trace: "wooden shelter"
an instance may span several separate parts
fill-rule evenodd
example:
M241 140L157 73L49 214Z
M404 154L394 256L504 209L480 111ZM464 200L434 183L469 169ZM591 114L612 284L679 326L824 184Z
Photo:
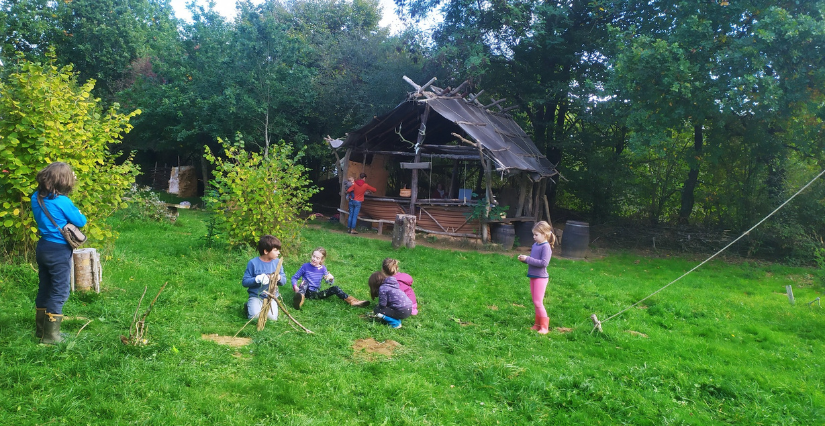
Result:
M377 223L380 233L384 224L393 223L397 214L414 214L417 218L416 230L433 234L488 239L487 223L537 222L543 214L549 215L545 193L548 181L558 174L554 166L538 149L526 134L500 104L505 99L495 100L490 105L481 105L476 94L463 92L467 82L455 89L434 87L435 78L421 87L405 76L414 89L396 108L347 135L345 140L328 140L339 161L341 223L345 223L348 212L344 186L347 176L357 178L361 172L368 174L367 182L377 189L376 193L366 197L358 219ZM448 196L436 199L428 194L419 194L419 179L422 173L431 172L435 161L452 166L451 181L445 187ZM513 182L518 190L517 200L504 217L490 218L489 213L497 202L492 190L492 177L494 173ZM480 168L479 179L483 178L483 193L476 200L469 196L470 188L463 188L457 176L469 165ZM411 171L409 189L393 189L399 193L388 194L389 164L396 164ZM472 220L467 219L481 207L485 213ZM344 150L345 154L342 159L339 153Z

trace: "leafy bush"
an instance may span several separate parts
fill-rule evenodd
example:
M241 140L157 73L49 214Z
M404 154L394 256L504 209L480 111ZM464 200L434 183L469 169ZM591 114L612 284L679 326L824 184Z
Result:
M269 147L267 156L244 150L242 141L239 137L234 145L218 139L224 150L225 158L218 158L207 146L205 157L216 166L211 183L214 190L207 193L204 198L207 205L215 214L217 232L224 236L230 245L255 245L262 234L271 234L281 239L284 253L295 253L300 246L300 232L306 223L299 214L311 210L307 200L319 190L310 184L305 167L297 163L304 151L293 152L292 148L282 141Z
M131 162L131 156L118 166L114 161L119 154L110 151L110 144L120 142L122 135L131 130L130 118L140 113L139 109L127 115L116 113L117 104L104 114L99 107L99 100L91 97L94 80L79 85L70 65L59 69L52 58L46 65L21 59L8 76L0 81L0 171L0 248L8 253L30 253L37 238L37 228L30 208L30 197L36 188L36 175L39 170L54 161L63 161L71 165L77 177L74 191L70 196L73 202L88 219L84 232L89 239L89 246L102 242L111 243L114 233L104 220L122 206L121 198L138 173L138 167Z
M171 219L170 213L165 202L160 199L157 193L152 191L150 187L146 186L141 187L134 183L124 199L127 201L127 207L123 213L123 220L128 221L153 221L160 222L167 221Z

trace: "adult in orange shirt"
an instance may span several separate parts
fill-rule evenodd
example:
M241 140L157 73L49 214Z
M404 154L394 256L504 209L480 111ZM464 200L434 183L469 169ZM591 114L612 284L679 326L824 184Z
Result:
M352 193L352 198L349 202L348 233L353 234L357 234L356 230L355 230L357 222L357 216L360 210L362 202L364 201L364 195L366 191L376 192L376 188L369 185L364 180L368 176L364 173L361 173L358 180L346 190L348 193Z

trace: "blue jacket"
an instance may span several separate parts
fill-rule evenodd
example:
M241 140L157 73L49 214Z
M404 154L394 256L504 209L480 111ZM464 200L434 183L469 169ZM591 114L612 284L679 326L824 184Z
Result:
M45 196L42 200L45 207L50 213L54 220L60 228L64 227L68 222L78 227L83 227L87 222L86 218L66 195L58 195L56 196ZM60 244L69 245L58 228L55 227L43 211L40 206L37 199L38 190L31 197L32 211L42 239L48 241Z

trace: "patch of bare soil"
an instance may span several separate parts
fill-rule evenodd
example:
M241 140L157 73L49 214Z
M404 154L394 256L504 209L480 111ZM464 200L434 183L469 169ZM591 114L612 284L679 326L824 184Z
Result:
M631 330L627 330L625 331L633 335L638 336L645 338L649 338L647 337L649 336L643 333Z
M556 331L563 334L572 332L573 330L572 328L562 327L555 327L555 331Z
M372 338L368 338L366 339L359 339L354 342L353 345L354 356L360 358L371 361L375 359L375 354L379 354L391 358L396 349L401 346L397 341L389 340L383 342L379 342Z
M219 344L234 347L242 347L251 343L252 340L249 338L242 338L226 336L221 336L217 334L202 334L202 339L213 341Z

